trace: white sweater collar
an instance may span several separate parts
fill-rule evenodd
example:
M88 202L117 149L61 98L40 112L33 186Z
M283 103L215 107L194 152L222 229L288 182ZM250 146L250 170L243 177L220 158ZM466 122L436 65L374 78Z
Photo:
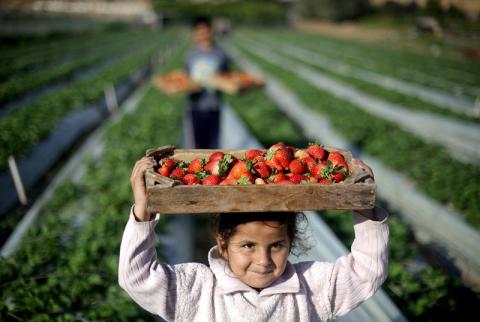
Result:
M233 274L229 267L227 262L220 255L218 251L218 247L215 246L210 249L208 256L210 267L216 278L218 286L223 294L229 294L242 291L249 292L253 292L257 293L254 289L245 284ZM263 296L287 293L298 293L300 290L300 285L298 277L294 267L290 262L288 262L285 271L282 276L271 285L257 294Z

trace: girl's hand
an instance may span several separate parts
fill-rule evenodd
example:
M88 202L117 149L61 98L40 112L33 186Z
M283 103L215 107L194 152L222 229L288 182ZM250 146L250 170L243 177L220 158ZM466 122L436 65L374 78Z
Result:
M371 220L378 221L380 221L384 219L386 215L384 210L380 208L375 207L371 209L353 210L357 213ZM364 182L374 182L374 175L372 169L362 161L359 159L352 158L352 163L354 166L359 168L363 170L369 174L371 178L369 178Z
M131 174L130 181L134 198L135 205L133 211L136 218L140 221L147 221L151 219L151 214L147 214L146 209L147 198L146 195L146 188L145 184L144 175L145 171L152 168L156 165L156 161L151 157L144 157L136 162Z
M374 182L374 175L372 169L362 161L360 159L352 158L352 160L351 161L354 166L359 168L363 170L369 174L371 178L371 179L369 178L365 181L368 182Z

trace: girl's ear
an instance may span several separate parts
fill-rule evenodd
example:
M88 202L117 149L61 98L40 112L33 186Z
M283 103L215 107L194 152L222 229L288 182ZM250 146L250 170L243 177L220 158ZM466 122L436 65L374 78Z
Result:
M227 260L228 258L227 252L226 249L224 240L218 235L217 235L215 239L216 241L217 246L220 254L223 258Z

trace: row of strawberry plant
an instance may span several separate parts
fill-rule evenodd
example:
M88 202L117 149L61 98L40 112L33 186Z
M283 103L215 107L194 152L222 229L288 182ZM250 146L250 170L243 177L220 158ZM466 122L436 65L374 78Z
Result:
M44 69L38 69L30 73L26 73L18 75L13 75L6 81L0 83L0 105L7 103L41 86L44 86L51 82L69 78L80 70L98 63L126 53L133 48L144 47L146 43L157 40L154 34L142 34L119 39L103 44L91 49L88 53L80 51L78 57L64 64L60 64Z
M410 178L413 184L430 196L449 207L454 207L461 211L466 221L480 229L480 206L478 199L480 192L480 167L470 164L465 164L453 159L442 147L424 142L414 135L400 128L392 123L375 117L363 111L352 104L337 98L328 92L319 90L310 84L285 70L246 51L242 51L250 58L260 65L267 71L279 79L299 96L306 105L328 116L333 126L348 139L367 153L377 158L393 169L397 170Z
M0 119L0 170L6 169L8 156L13 154L18 156L28 152L33 144L39 141L50 132L66 113L98 101L102 97L105 84L111 83L116 84L121 82L129 76L132 71L149 62L150 57L162 47L172 41L172 34L165 34L155 43L139 50L136 54L123 59L91 76L74 83L70 86L54 93L46 96L35 102Z
M81 55L93 48L112 42L119 42L124 38L128 39L136 35L140 35L146 32L133 31L135 32L117 32L95 33L81 34L58 40L47 41L40 44L26 45L19 48L9 48L0 52L0 57L3 61L7 61L10 63L0 66L0 79L3 79L13 74L23 73L33 69L43 68L47 65L52 65L53 63Z
M297 46L311 49L329 56L333 56L349 64L362 68L367 68L382 74L391 75L410 82L415 81L427 86L438 86L428 79L424 80L412 78L412 74L420 73L426 75L443 80L447 80L455 85L454 93L464 86L467 93L470 86L478 87L480 80L480 69L475 62L456 60L438 57L434 59L428 54L421 54L395 48L388 48L380 43L370 43L366 44L358 41L336 39L322 35L299 32L280 31L268 33L274 39L284 39L297 45ZM453 89L442 87L445 90L450 91Z
M126 115L107 130L103 140L104 149L100 157L89 160L86 172L79 183L68 182L57 190L54 198L42 212L38 225L31 229L21 246L12 257L0 260L0 320L69 321L154 321L153 317L139 308L118 285L117 271L119 247L123 231L132 202L131 191L128 183L131 170L136 160L142 156L147 148L179 142L184 99L168 97L151 88L141 101L135 112ZM168 64L168 68L176 68L181 65L180 54Z
M318 71L344 83L351 85L365 93L394 104L398 104L407 108L415 110L434 113L466 121L479 123L480 121L478 117L470 116L441 107L410 95L403 94L392 90L386 89L370 82L356 78L352 76L343 75L341 72L334 72L330 69L324 68L315 64L315 62L300 59L289 55L288 58L299 62L305 64ZM268 48L273 51L278 53L279 51L272 45L268 44ZM264 46L268 43L260 41L264 38L257 38ZM255 38L250 34L246 34L250 38Z
M440 268L433 267L427 264L415 269L415 263L422 262L422 249L418 247L407 225L399 219L398 214L392 211L389 220L390 232L390 253L389 276L383 287L387 293L401 310L408 318L432 321L439 317L454 318L459 311L472 311L480 297L463 286L459 278L449 276ZM294 123L275 107L274 103L261 92L253 92L246 95L229 97L228 100L252 132L263 145L268 146L277 142L279 138L288 144L304 146L307 139L302 136ZM353 233L351 217L348 212L334 211L329 211L321 214L348 249L351 244ZM273 120L271 125L264 121Z

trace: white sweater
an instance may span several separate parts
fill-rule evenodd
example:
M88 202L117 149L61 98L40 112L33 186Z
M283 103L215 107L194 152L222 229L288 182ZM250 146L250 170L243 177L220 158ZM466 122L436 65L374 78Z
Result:
M148 222L137 222L132 213L125 229L121 245L119 265L119 284L137 303L150 312L158 315L168 321L224 321L325 321L347 313L373 295L387 277L387 245L389 232L386 217L381 221L371 221L357 214L353 214L355 235L350 254L339 258L334 263L311 261L292 264L288 263L284 274L270 286L258 293L235 277L215 246L208 254L210 267L197 263L189 263L174 265L158 263L154 245L155 239L154 228L159 218Z

